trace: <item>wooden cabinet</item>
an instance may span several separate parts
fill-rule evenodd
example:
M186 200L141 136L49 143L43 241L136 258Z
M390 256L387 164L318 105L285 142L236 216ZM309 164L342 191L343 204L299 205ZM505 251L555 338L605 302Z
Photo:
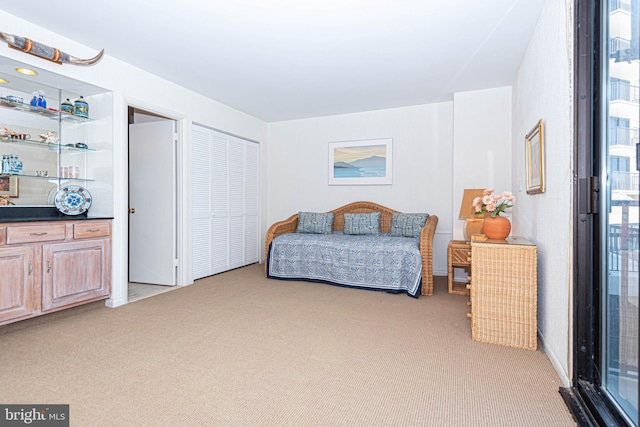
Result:
M0 325L93 301L109 298L111 278L111 220L71 220L26 223L8 223L0 224L0 236L5 238L0 241Z
M472 272L470 289L472 338L477 341L535 350L537 346L537 247L525 239L518 237L512 237L502 243L481 242L471 242L471 268Z
M34 313L34 301L35 297L34 292L34 248L31 246L20 246L16 247L0 247L0 324L30 316Z
M89 240L64 243L43 245L42 308L43 312L71 306L109 296L109 278L110 264L109 260L110 242L104 239L93 239Z

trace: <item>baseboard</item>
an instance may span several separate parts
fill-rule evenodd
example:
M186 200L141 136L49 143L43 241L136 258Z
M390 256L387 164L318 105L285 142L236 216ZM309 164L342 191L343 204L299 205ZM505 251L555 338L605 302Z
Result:
M111 299L111 298L106 300L105 305L110 308L114 308L127 304L127 299L122 298L116 299Z
M538 328L537 332L538 334L538 338L542 345L544 353L545 353L551 362L554 368L558 374L562 382L565 387L570 387L571 381L557 357L555 353L551 352L547 341L544 336Z

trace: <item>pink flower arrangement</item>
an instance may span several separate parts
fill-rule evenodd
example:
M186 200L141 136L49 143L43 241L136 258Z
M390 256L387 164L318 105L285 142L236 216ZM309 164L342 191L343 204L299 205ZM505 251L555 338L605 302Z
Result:
M0 195L0 206L3 206L14 205L16 204L12 201L10 196L6 195L2 195L1 197Z
M477 214L486 213L491 213L491 217L495 217L498 216L507 209L515 205L516 199L511 192L506 191L501 194L494 194L494 189L485 189L482 197L476 197L473 201L473 205Z

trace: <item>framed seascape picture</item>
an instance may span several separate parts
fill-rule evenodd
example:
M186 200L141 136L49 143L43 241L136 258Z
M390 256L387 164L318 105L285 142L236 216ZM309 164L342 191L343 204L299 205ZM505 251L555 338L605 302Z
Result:
M525 140L526 172L526 190L528 194L544 193L545 189L544 152L544 130L543 121L541 118L534 128L526 135Z
M18 198L18 180L17 176L10 176L4 175L0 177L0 196L9 196L14 198Z
M375 139L371 140L336 142L329 142L329 185L392 185L392 139Z

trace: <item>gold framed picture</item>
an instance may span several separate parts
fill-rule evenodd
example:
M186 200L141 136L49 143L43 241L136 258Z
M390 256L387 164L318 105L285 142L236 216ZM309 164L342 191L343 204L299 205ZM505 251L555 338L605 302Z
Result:
M531 131L526 135L525 140L526 172L526 192L530 194L544 193L545 189L544 151L544 128L543 121L541 118Z
M6 195L14 198L18 198L18 177L16 176L4 175L0 177L0 196Z

